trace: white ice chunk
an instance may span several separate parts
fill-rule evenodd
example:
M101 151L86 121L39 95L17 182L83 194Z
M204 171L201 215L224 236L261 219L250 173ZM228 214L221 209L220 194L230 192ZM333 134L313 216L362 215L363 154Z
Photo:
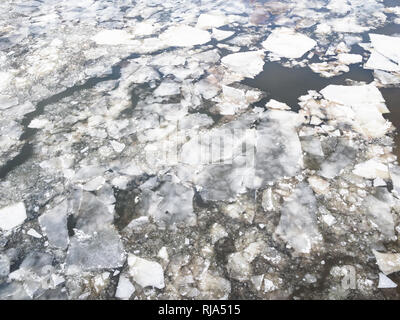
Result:
M9 72L0 72L0 92L5 89L9 86L11 81L13 77L13 75Z
M352 64L354 64L362 62L362 56L358 54L340 53L337 57L338 61L342 63L347 65Z
M38 233L35 229L32 228L28 230L27 233L29 235L35 238L42 238L42 235Z
M164 280L164 273L162 268L160 264L156 262L143 259L132 254L128 255L128 261L129 271L130 275L134 281L144 288L149 286L161 289L165 287Z
M115 152L119 153L123 151L125 147L125 144L123 143L118 142L113 140L111 140L110 143Z
M229 23L229 19L225 16L221 14L211 14L205 13L207 14L201 14L198 19L196 26L196 28L202 29L206 29L217 28Z
M308 181L311 187L314 191L315 193L320 194L326 194L329 190L329 182L325 180L318 176L312 176L308 178Z
M379 273L379 281L378 288L396 288L397 286L398 285L394 282L384 274L383 273Z
M270 109L285 110L290 110L291 108L285 103L283 103L273 99L271 99L267 104L266 102L266 107Z
M226 56L221 59L222 64L232 71L239 74L249 78L253 78L263 70L264 62L264 55L262 51L250 51L246 52L242 52L231 54Z
M83 185L83 189L87 191L96 191L100 189L104 184L105 182L105 178L102 176L98 176L89 181Z
M0 209L0 229L5 230L5 231L10 230L22 224L25 220L27 218L25 206L23 202L19 202L19 203L14 204Z
M380 162L375 159L370 159L370 160L360 163L356 165L353 171L353 173L359 176L363 177L367 179L374 179L379 177L385 179L389 178L389 173L387 165L384 164Z
M386 275L396 272L400 271L400 253L381 253L375 250L373 250L378 265L380 270Z
M115 295L116 298L124 300L128 300L132 295L135 291L135 288L128 278L122 275L121 275L119 279L118 285L117 288Z
M29 128L33 128L40 129L45 128L50 122L46 119L33 119L28 126Z
M209 32L196 28L188 26L175 26L170 28L159 36L160 40L170 46L184 47L204 44L210 41L211 37Z
M133 45L138 43L133 40L132 41L133 36L125 31L126 30L120 30L114 29L116 30L103 30L99 32L94 36L92 38L93 41L100 45Z
M281 57L292 58L298 58L302 57L305 53L312 49L317 43L312 39L300 33L295 32L293 29L285 28L280 28L272 31L271 35L261 45L267 50L272 52L277 55Z
M212 31L212 35L216 40L221 41L228 38L232 36L235 32L231 31L227 31L221 30L214 28Z

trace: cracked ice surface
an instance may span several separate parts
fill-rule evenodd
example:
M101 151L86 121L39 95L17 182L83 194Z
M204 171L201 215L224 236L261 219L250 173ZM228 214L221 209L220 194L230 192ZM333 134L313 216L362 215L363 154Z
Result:
M375 0L225 1L154 0L22 1L3 0L0 9L0 299L290 299L399 298L398 293L386 291L399 285L400 171L394 149L394 127L389 120L389 104L382 88L393 90L399 86L399 33L389 31L399 23L399 9ZM341 287L346 264L356 268L357 291L346 291ZM304 90L297 91L270 66L290 71ZM287 97L298 91L295 102ZM265 77L273 83L261 83Z

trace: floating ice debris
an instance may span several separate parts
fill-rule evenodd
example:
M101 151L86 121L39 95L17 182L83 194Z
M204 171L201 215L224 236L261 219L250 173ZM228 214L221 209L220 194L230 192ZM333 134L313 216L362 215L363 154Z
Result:
M161 289L165 287L164 280L164 273L162 268L160 264L156 262L147 260L136 256L131 253L128 258L129 273L133 280L137 283L144 288L149 286Z
M300 33L295 32L293 29L285 28L280 28L272 31L271 35L261 45L267 50L272 52L277 55L281 57L292 58L299 58L318 44L312 39Z
M309 65L310 68L313 72L318 73L322 76L326 78L330 78L347 72L350 70L348 66L342 62L338 61L326 62L325 60L324 62L318 63L313 63Z
M398 253L381 253L375 250L373 250L378 265L380 270L386 275L396 272L400 271L400 254Z
M204 44L210 41L211 37L209 32L196 28L188 26L182 26L175 26L170 28L159 36L160 40L170 46L185 47L189 47L191 46Z
M277 289L279 288L270 280L266 278L264 278L264 292L271 292Z
M50 245L64 250L68 246L69 240L67 227L68 205L66 199L53 208L47 211L40 216L39 219L40 226L47 237Z
M327 224L329 226L330 226L334 225L337 221L334 216L333 216L330 214L323 214L321 217L323 222Z
M126 276L122 275L119 278L117 289L115 295L115 297L119 299L128 300L132 295L135 291L135 288Z
M50 122L46 119L35 119L31 121L31 122L28 126L29 128L33 128L40 129L45 128Z
M283 103L273 99L271 99L267 104L266 102L266 107L270 109L285 110L290 110L291 108L285 103Z
M138 43L131 39L133 39L133 35L131 35L127 32L124 30L120 30L114 29L116 30L103 30L98 33L94 36L92 38L93 41L100 45L133 45Z
M396 288L397 286L398 285L394 282L384 274L383 273L379 273L379 279L378 288L384 289L382 288Z
M275 232L279 236L287 242L299 253L309 253L314 245L318 244L322 239L322 237L318 230L315 214L317 204L311 188L304 183L300 183L293 192L289 199L287 199L283 205L281 212L281 218Z
M236 33L233 31L229 31L221 30L214 28L212 30L212 35L216 40L221 41L230 37Z
M242 52L231 54L226 56L221 59L222 64L232 71L239 74L249 78L253 78L263 70L264 62L264 55L262 51L250 51L246 52Z
M353 171L354 174L361 176L368 179L374 179L379 177L383 179L385 179L389 178L389 173L387 165L384 164L380 162L375 159L371 159L367 161L356 165Z
M311 187L316 194L327 194L325 193L329 192L329 182L318 176L312 176L308 178L308 181Z
M354 112L354 120L350 118L349 120L357 131L373 138L382 136L390 129L391 124L383 118L382 113L388 113L389 111L386 106L384 98L378 89L373 85L367 85L346 86L336 85L330 85L320 91L326 99L340 104L345 106L349 106Z
M27 233L29 235L33 237L38 239L42 238L42 235L38 233L35 229L32 228L28 230Z
M117 141L111 140L113 141L110 141L111 146L113 147L114 151L118 153L122 152L125 148L125 144L121 143Z
M24 203L23 202L19 202L0 209L0 229L5 231L10 230L20 225L24 222L27 217Z
M346 65L351 64L361 63L362 61L362 56L358 54L340 53L337 57L338 61Z
M382 296L370 275L371 244L383 249L382 243L395 252L399 227L400 170L396 163L392 126L382 116L387 110L377 88L400 86L397 35L371 35L371 43L361 43L369 36L358 32L376 29L376 33L391 33L396 27L398 10L379 0L240 1L92 1L86 7L76 1L53 1L31 2L4 0L0 12L3 29L0 44L0 162L2 177L0 184L1 207L23 200L30 216L19 229L0 231L0 299L226 299L232 297L267 299L349 298ZM357 261L357 291L350 294L337 286L345 273L324 277L328 285L318 286L321 271L346 255ZM291 75L307 77L304 86L318 91L324 83L354 85L326 87L321 94L311 90L296 101L297 84L285 77ZM136 280L131 277L132 266L126 263L124 247L148 263L133 263ZM355 80L366 81L372 73L375 81L365 87ZM331 77L350 71L349 75L325 80L318 76ZM358 72L364 59L370 71ZM269 62L263 74L265 53ZM286 100L280 100L286 91L291 91ZM57 211L62 202L69 205ZM211 157L203 163L201 155ZM153 151L166 151L167 156Z
M196 28L203 29L208 29L217 28L229 23L229 21L226 16L225 16L221 14L201 14L198 19L196 26Z

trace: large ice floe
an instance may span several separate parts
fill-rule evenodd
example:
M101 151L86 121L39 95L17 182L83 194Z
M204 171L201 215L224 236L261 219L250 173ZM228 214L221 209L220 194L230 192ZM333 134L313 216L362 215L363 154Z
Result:
M388 119L395 119L392 107L400 81L400 46L398 29L399 9L377 0L225 1L118 0L58 1L2 0L0 10L0 299L322 299L399 298L400 248L400 169L397 158L396 129ZM342 285L349 268L354 268L356 289L348 289Z

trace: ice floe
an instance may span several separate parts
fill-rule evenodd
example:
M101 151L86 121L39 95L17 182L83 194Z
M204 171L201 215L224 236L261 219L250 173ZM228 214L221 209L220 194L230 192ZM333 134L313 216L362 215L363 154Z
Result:
M269 37L261 44L266 50L270 51L279 56L289 58L299 58L316 46L316 41L310 38L303 34L295 32L293 29L285 28L281 28L273 31Z

